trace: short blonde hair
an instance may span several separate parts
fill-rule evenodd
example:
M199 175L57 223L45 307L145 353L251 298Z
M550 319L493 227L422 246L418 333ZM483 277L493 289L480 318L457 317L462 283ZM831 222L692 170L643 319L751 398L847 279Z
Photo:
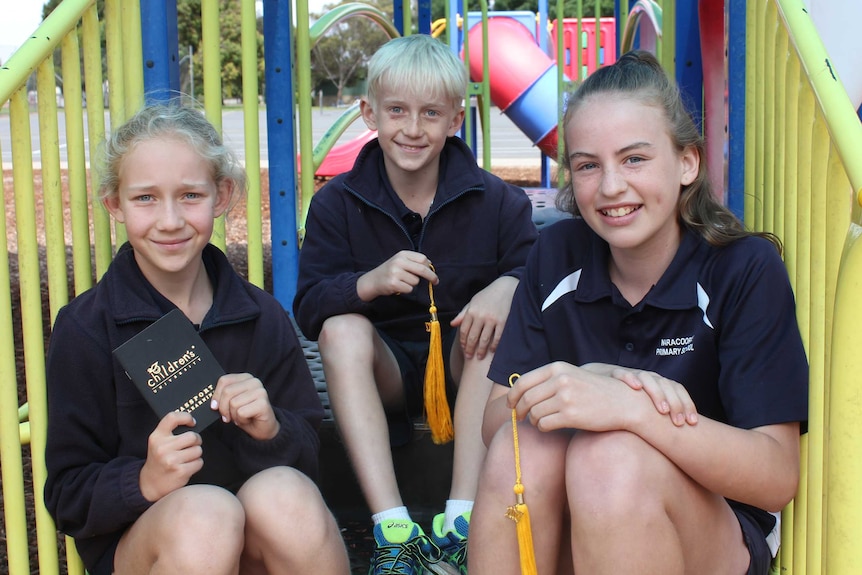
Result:
M455 103L456 107L462 107L467 85L467 74L463 62L444 43L425 34L414 35L392 39L379 48L369 61L367 79L367 97L373 108L376 103L376 97L383 86L396 91L411 93L426 93L436 96L442 96Z

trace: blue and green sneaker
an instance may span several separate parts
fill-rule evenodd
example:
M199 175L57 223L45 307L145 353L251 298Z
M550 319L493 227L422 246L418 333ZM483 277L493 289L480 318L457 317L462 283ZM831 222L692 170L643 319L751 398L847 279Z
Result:
M441 564L442 552L427 536L418 524L408 520L387 520L374 526L373 532L377 547L373 553L368 575L425 575L429 573L436 575L448 575L446 568Z
M467 541L471 512L467 512L454 519L455 530L443 533L444 514L439 514L434 517L432 524L432 541L441 549L443 557L442 563L450 575L467 575Z

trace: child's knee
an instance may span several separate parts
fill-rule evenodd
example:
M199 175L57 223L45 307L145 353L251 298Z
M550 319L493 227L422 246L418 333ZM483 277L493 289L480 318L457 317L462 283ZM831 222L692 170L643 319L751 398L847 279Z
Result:
M244 545L245 514L237 498L227 490L209 485L195 485L185 487L169 496L170 515L176 520L163 522L157 536L161 542L158 546L159 560L162 564L175 565L178 573L184 571L184 565L192 569L184 572L194 572L201 564L210 564L216 561L231 564L238 561Z
M609 517L617 513L623 516L643 507L644 482L655 476L648 469L655 465L670 465L664 456L656 457L659 453L634 434L622 431L602 433L591 433L579 432L570 444L567 460L566 479L570 503L574 506L603 506L602 514Z
M330 317L324 321L318 340L318 344L321 350L338 347L344 345L355 345L357 341L366 341L371 342L371 338L374 332L374 327L366 317L358 314L345 314Z
M236 497L230 492L220 487L209 485L191 485L179 490L173 494L170 504L173 513L184 518L183 522L194 522L204 526L210 526L214 524L231 525L238 525L241 531L244 515L243 509Z
M282 520L286 517L295 517L302 518L304 529L307 521L329 513L318 488L311 479L296 469L284 466L278 466L261 471L247 481L237 495L245 511L246 521L250 523Z

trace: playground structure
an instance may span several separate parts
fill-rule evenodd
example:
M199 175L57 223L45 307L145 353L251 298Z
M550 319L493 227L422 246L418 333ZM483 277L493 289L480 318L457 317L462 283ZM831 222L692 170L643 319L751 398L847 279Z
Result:
M862 481L857 454L862 446L862 410L856 389L862 366L860 354L862 247L859 242L862 208L862 132L855 109L801 0L702 0L698 3L665 1L660 19L653 3L641 0L616 12L616 39L650 45L689 95L704 95L702 112L710 144L720 143L720 155L712 151L708 160L722 166L724 199L752 228L774 232L784 240L786 262L796 295L799 321L811 365L811 407L808 433L802 439L803 476L796 499L783 512L782 547L774 568L782 573L843 575L857 573L862 560ZM88 94L100 93L103 82L100 26L104 23L111 125L118 124L144 102L144 94L169 94L176 48L167 41L170 29L165 0L106 0L102 23L93 0L64 0L0 70L0 105L7 106L12 133L12 166L3 165L4 192L13 192L17 252L0 254L0 438L6 554L10 575L30 574L22 445L30 446L39 573L52 575L60 572L57 534L43 504L45 420L44 331L69 298L91 286L104 272L124 234L121 228L112 229L106 212L90 204L96 176L87 170L84 149L93 156L105 132L102 98L89 98L84 115L82 85ZM264 285L264 245L272 249L273 291L289 310L301 237L301 221L310 198L317 159L312 151L310 101L310 81L308 61L311 28L291 24L309 20L305 1L264 0L271 238L262 237L261 172L250 169L246 227L249 280ZM245 156L248 167L260 163L254 0L243 0ZM218 1L202 1L205 107L208 118L220 127ZM36 117L41 143L42 204L34 197L30 110L24 84L34 71L39 97ZM484 63L491 55L480 47L491 45L489 23L480 42L467 37L465 51L481 55L486 73L469 95L491 102L494 68ZM65 103L65 138L59 136L53 53L60 47ZM382 24L399 33L413 28L411 8L396 3L394 25L383 15ZM418 32L431 33L430 5L418 3ZM450 7L449 45L457 48L457 15L468 11ZM354 3L350 16L381 18L379 11ZM66 565L70 574L83 572L70 544ZM9 272L11 254L17 261L19 284L15 294ZM481 151L485 167L493 167L488 136ZM16 396L19 380L27 382L26 404ZM44 244L37 235L37 211L45 225ZM59 146L68 149L68 165L61 171ZM17 373L16 352L23 352L24 373ZM297 141L304 176L297 180ZM225 248L223 224L214 241ZM482 21L489 18L486 4L481 5ZM49 313L43 318L42 306L47 297Z
M595 18L565 18L562 23L562 37L559 41L560 23L555 20L542 29L539 14L527 11L513 12L489 12L487 16L489 81L491 103L507 114L516 126L523 131L543 155L544 161L557 159L557 121L559 74L557 68L557 51L550 48L561 44L563 57L563 84L569 85L572 78L583 79L599 66L612 64L616 58L616 31L614 18L601 18L597 28ZM331 177L350 169L361 147L376 135L374 131L365 131L348 142L336 145L334 141L350 123L358 119L358 110L351 107L316 146L314 156L317 177ZM473 12L467 16L469 41L475 46L483 46L481 13ZM483 51L473 50L470 56L469 68L471 81L481 82L483 77ZM338 7L329 19L312 25L312 38L320 37L314 27L325 28L340 17L339 11L349 12L349 8ZM446 31L446 19L441 19L432 26L432 35L438 37ZM463 18L457 21L460 30L464 23ZM456 50L464 57L462 44ZM461 134L466 137L475 142L473 135Z

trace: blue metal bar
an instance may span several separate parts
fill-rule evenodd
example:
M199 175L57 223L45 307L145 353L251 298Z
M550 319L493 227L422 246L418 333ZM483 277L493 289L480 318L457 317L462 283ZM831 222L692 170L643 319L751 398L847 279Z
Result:
M264 0L265 82L270 195L273 294L286 310L291 313L298 274L299 246L297 232L296 194L298 187L296 175L295 117L294 84L291 71L293 58L291 0Z
M683 95L689 112L697 125L701 126L703 118L703 75L698 14L698 2L676 2L676 73L678 85Z
M148 103L169 101L180 96L177 14L176 0L140 0L143 60L144 66L143 74L144 80L145 98Z
M393 23L401 36L407 35L405 33L403 22L403 4L401 0L393 0Z
M418 0L418 33L430 35L431 33L431 0Z
M746 75L745 71L746 53L746 0L725 0L725 19L728 29L728 119L727 186L725 193L726 206L742 220L744 214L745 162L745 137Z

